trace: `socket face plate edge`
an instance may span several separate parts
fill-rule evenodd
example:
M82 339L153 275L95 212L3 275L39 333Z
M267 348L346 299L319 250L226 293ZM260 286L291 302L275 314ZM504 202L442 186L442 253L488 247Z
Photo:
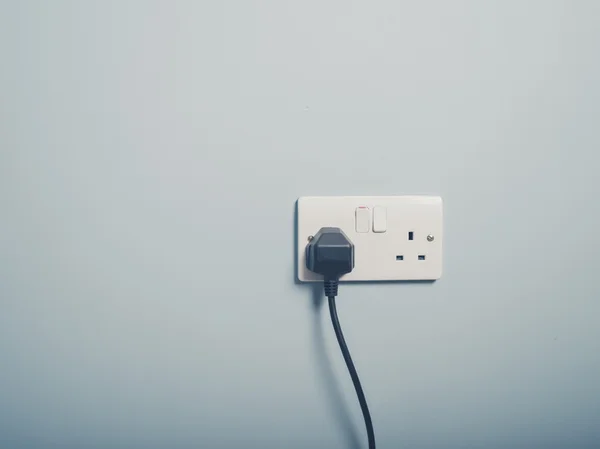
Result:
M309 236L316 234L321 227L339 227L355 245L355 266L353 271L341 277L339 281L380 281L437 280L442 276L443 221L443 202L440 196L339 196L335 197L300 197L297 202L297 279L302 282L319 282L323 277L306 269L305 250ZM374 210L385 212L385 232L373 232ZM357 210L360 210L358 217L363 220L365 216L364 208L368 209L368 231L364 233L365 225L363 221L357 227ZM379 215L376 220L378 230L381 225Z

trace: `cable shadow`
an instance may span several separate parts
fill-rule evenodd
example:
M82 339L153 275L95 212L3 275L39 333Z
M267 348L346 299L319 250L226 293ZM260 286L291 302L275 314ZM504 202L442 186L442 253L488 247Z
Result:
M339 429L343 434L346 440L346 446L350 449L361 449L360 439L355 426L348 411L348 406L340 389L329 358L326 350L321 312L325 301L322 284L318 283L311 285L312 289L313 336L313 340L316 358L316 364L319 374L319 379L323 385L329 408L330 408Z

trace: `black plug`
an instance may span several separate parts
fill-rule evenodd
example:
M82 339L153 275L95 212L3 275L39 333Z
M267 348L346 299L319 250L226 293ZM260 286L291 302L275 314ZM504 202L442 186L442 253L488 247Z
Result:
M354 245L340 228L326 227L320 229L306 247L306 265L309 270L324 276L324 286L325 294L328 298L329 308L333 325L339 345L354 385L363 414L367 431L369 449L375 449L375 438L372 421L364 393L360 381L342 332L337 313L336 298L338 291L338 283L339 277L352 271L354 267Z
M324 288L326 297L337 297L339 277L352 271L354 267L354 245L341 229L333 227L325 227L320 229L306 247L306 265L309 270L324 276Z

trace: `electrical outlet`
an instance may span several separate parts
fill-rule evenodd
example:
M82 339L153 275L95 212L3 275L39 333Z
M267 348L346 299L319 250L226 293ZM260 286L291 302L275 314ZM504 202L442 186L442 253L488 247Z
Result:
M312 236L323 227L339 227L355 245L355 266L353 271L340 277L340 281L356 281L433 280L440 279L442 271L443 213L442 199L437 196L350 196L346 197L300 197L297 203L297 259L298 279L303 282L311 282L322 281L322 276L307 270L305 249Z

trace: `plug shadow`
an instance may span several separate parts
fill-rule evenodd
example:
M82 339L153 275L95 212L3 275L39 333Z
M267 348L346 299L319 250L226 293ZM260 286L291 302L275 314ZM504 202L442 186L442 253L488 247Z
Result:
M348 405L345 400L333 370L325 345L322 317L322 311L325 300L322 284L319 283L310 285L312 292L312 331L318 377L322 384L328 404L336 422L337 426L344 436L346 440L346 446L350 449L360 449L361 445L359 435L348 411Z

